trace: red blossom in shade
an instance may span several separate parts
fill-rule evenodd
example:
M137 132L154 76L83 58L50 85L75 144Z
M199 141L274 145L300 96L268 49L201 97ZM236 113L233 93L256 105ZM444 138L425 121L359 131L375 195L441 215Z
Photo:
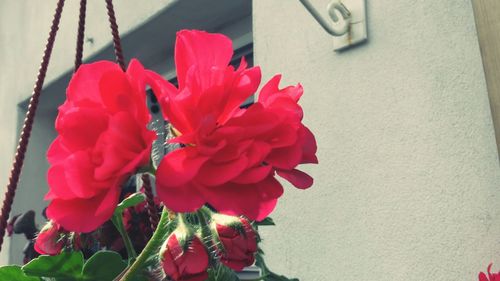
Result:
M491 269L492 265L491 262L487 268L487 276L485 273L481 272L480 272L478 277L479 281L500 281L500 271L497 273L491 273Z
M228 65L233 54L232 43L225 35L183 30L178 33L175 49L175 59L179 85L178 89L166 82L157 90L164 113L179 136L170 142L183 143L184 147L167 154L158 167L156 184L159 196L166 206L177 212L192 212L207 202L220 212L231 215L244 215L252 220L261 220L271 213L283 191L282 185L274 178L276 174L287 180L300 189L309 188L314 181L310 176L296 169L300 163L317 163L315 137L302 123L302 109L297 103L303 91L300 85L279 89L280 76L275 76L262 88L258 101L245 110L239 107L248 97L255 93L260 83L261 73L258 67L248 68L244 58L237 69ZM161 78L150 72L150 77L161 83Z
M45 255L58 255L61 251L65 243L63 238L64 232L60 225L49 221L40 232L37 237L34 246L35 250L40 254Z
M183 229L178 229L168 237L160 252L161 263L165 273L175 281L205 281L208 277L207 271L209 264L209 258L206 248L197 236L188 235Z
M48 172L48 182L50 189L45 198L51 201L47 210L47 216L68 230L78 232L89 232L96 229L111 217L119 199L121 184L138 168L149 164L152 141L156 138L156 134L146 128L150 116L145 103L146 72L138 61L132 60L125 74L117 64L105 61L82 65L71 79L67 91L67 99L59 109L56 125L58 136L51 145L47 153L48 160L51 166Z
M252 265L255 260L255 254L257 250L257 234L247 219L240 217L231 217L217 214L212 216L212 228L213 228L220 246L221 246L220 261L227 266L234 270L241 271L244 267Z

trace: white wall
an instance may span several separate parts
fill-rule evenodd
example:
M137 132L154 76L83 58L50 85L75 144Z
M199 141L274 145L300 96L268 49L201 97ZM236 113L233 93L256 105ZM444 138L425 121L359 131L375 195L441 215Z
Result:
M340 280L401 281L477 280L477 274L493 261L496 269L500 269L500 207L498 203L500 187L500 172L488 99L470 0L435 1L431 0L367 0L369 31L369 44L341 53L333 52L332 39L314 20L298 1L280 0L253 1L255 60L262 67L265 79L278 72L284 73L285 84L301 82L306 90L301 102L305 111L305 122L318 137L320 166L307 168L316 180L311 190L300 191L288 186L273 216L278 226L263 229L264 249L273 268L306 281ZM328 0L310 0L319 9L325 10Z

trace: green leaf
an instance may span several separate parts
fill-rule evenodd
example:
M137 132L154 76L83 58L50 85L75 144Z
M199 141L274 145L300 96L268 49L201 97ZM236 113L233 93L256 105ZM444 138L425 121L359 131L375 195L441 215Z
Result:
M227 267L219 263L216 267L216 268L211 269L208 271L209 275L209 279L206 280L209 281L240 281L240 280L234 271Z
M133 207L145 201L147 199L146 198L145 194L138 192L132 194L126 198L120 203L118 205L116 209L115 210L115 214L119 214L121 217L121 215L126 208Z
M122 260L121 255L115 252L109 251L99 251L87 260L83 267L82 275L84 280L88 280L111 281L123 271L127 266L126 262Z
M53 277L59 280L81 280L81 273L84 261L83 256L81 252L66 252L66 251L56 256L51 256L43 255L34 259L22 267L25 274L33 276L44 277Z
M39 281L42 280L38 277L27 276L22 270L20 266L14 265L8 265L10 266L6 266L0 267L0 280L11 281Z
M257 221L254 223L258 226L274 226L275 224L272 218L270 217L266 217L265 219L259 222Z

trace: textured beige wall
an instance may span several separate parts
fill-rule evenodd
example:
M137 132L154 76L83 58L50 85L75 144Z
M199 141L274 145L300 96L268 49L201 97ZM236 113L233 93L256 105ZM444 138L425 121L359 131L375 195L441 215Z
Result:
M500 174L486 90L471 7L468 0L426 1L368 0L370 42L364 46L339 54L333 52L331 39L297 1L283 0L254 0L255 56L267 79L277 72L282 72L287 83L302 82L306 91L302 101L306 114L305 121L318 136L320 165L308 169L317 181L313 188L303 192L288 188L274 215L278 226L264 230L265 247L271 265L279 271L300 277L303 281L344 280L475 280L477 273L493 260L500 267L500 208L498 201ZM0 185L5 186L14 149L18 119L17 104L30 95L56 1L0 0L0 135ZM67 1L47 81L71 67L75 42L77 1ZM121 31L131 30L172 0L148 1L120 0L115 2ZM103 1L89 0L88 35L95 43L86 43L86 56L110 42ZM46 166L24 172L32 177L23 179L25 186L33 185L33 195L26 194L16 211L40 205L39 198L46 188L43 180ZM47 143L33 141L29 161L41 161ZM54 133L35 129L34 138L47 139L45 135ZM326 6L327 0L311 0L319 9ZM5 250L0 256L0 264L5 263Z
M57 0L0 0L0 7L0 170L0 191L5 189L17 139L18 118L23 118L22 113L18 113L18 103L27 98L31 93L40 62ZM40 211L45 204L41 199L46 191L45 175L47 168L45 157L45 151L54 132L42 128L52 128L53 116L39 116L37 118L28 153L27 163L40 163L39 167L27 165L22 177L20 185L23 189L15 200L13 214L32 209ZM65 5L45 85L72 67L74 59L79 1L68 0ZM176 0L139 1L133 0L114 1L117 20L122 34L133 29ZM88 0L87 13L86 38L91 40L86 41L84 55L86 57L96 52L110 42L111 36L108 25L105 2L101 0ZM8 262L7 255L11 252L13 258L9 262L20 263L22 248L26 240L17 234L12 241L13 248L9 247L9 239L0 254L0 265ZM39 215L38 222L43 221Z
M394 281L407 280L422 281L477 280L478 270L484 270L491 260L500 269L500 207L499 203L500 172L487 94L470 0L425 1L403 0L368 0L369 44L338 54L333 52L332 39L314 20L298 1L280 0L253 1L255 59L262 66L265 78L282 71L286 83L302 82L306 92L301 100L306 113L305 121L316 135L318 140L320 165L308 169L315 179L315 186L306 192L288 187L273 216L278 225L264 229L265 249L272 267L306 281L349 280ZM326 7L328 0L310 0L319 9Z

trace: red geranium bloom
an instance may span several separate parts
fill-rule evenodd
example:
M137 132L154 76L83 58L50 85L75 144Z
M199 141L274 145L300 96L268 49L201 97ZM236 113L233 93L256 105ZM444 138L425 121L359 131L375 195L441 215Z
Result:
M102 61L81 66L70 81L67 91L67 98L64 104L59 107L59 113L56 122L57 137L49 149L47 155L51 167L48 172L48 182L50 189L45 198L51 200L47 210L47 216L69 231L84 232L93 231L111 217L119 199L121 185L130 174L149 163L152 142L157 135L145 128L150 118L145 102L145 84L147 80L144 69L138 61L133 60L125 74L116 63Z
M500 271L497 273L491 273L491 270L492 264L490 263L487 269L487 271L488 275L482 272L480 272L478 277L479 279L479 281L500 281Z
M184 147L169 153L159 165L157 173L157 189L160 197L167 207L178 212L192 212L207 202L221 213L233 215L244 215L253 220L263 219L272 211L283 191L281 184L274 177L276 173L301 189L311 187L312 177L294 168L303 163L317 163L315 138L302 123L302 109L297 103L303 91L300 85L278 89L280 76L276 76L263 87L258 101L247 109L239 109L242 102L255 93L260 83L261 75L259 67L249 68L243 59L238 69L228 66L233 53L231 40L224 35L185 30L178 33L175 49L175 59L179 85L178 89L166 82L158 92L164 113L179 136L173 142L183 143Z

